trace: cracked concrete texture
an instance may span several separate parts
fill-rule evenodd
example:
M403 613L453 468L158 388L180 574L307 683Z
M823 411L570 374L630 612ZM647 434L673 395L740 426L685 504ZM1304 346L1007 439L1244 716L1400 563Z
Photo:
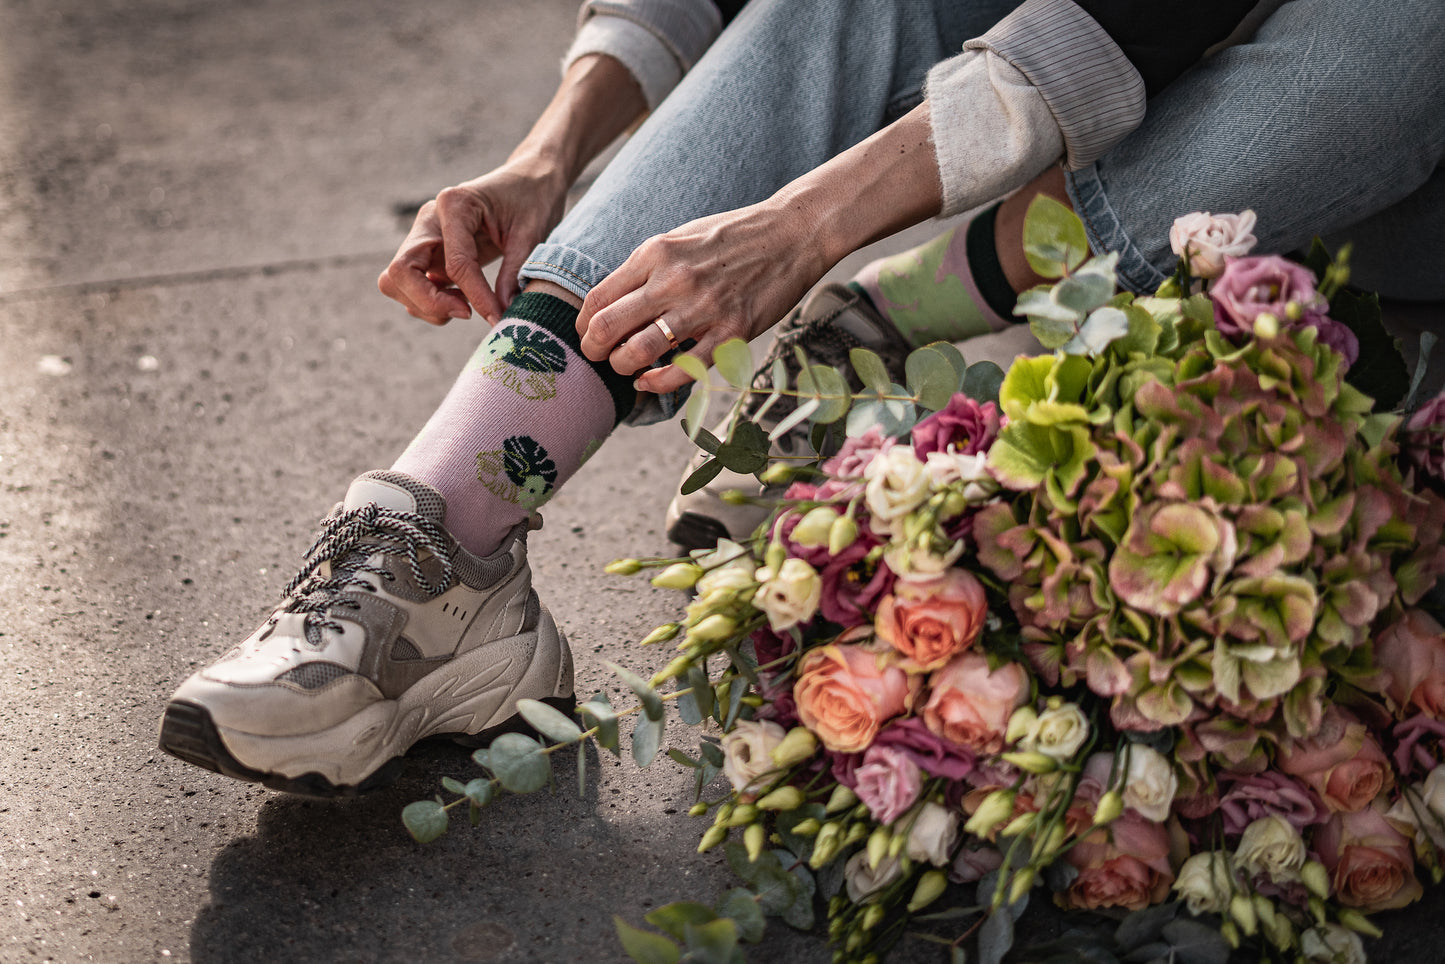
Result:
M387 465L442 396L481 332L478 321L431 330L376 294L374 282L419 201L502 160L548 96L575 19L574 0L435 0L431 3L150 0L11 0L0 7L0 889L0 961L561 961L622 959L610 921L674 899L712 900L733 882L718 857L694 855L699 825L679 815L691 802L690 780L666 761L645 776L630 763L594 759L580 796L563 753L557 793L498 802L476 830L460 826L428 848L413 843L398 823L403 804L436 792L440 776L469 774L466 752L437 744L416 750L400 785L356 801L320 802L271 792L191 768L154 750L157 714L174 685L255 627L297 565L318 520L358 472ZM581 694L605 689L625 701L604 660L647 670L664 656L631 643L676 612L680 597L600 572L615 555L669 552L659 520L689 446L674 424L621 433L557 497L532 545L538 585L574 644ZM774 924L753 960L827 961L822 940ZM937 960L932 947L911 940L895 960ZM1405 936L1397 961L1423 952Z

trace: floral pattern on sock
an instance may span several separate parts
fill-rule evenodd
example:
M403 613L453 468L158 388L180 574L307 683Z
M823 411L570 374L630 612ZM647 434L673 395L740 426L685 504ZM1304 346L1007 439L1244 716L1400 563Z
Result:
M541 505L553 493L558 473L557 466L544 447L530 436L512 436L505 440L501 449L481 452L477 456L477 479L499 499L533 509Z
M525 400L536 401L554 398L557 392L557 377L567 369L567 352L565 344L546 331L529 325L511 324L498 328L479 346L464 371L476 371L507 386Z

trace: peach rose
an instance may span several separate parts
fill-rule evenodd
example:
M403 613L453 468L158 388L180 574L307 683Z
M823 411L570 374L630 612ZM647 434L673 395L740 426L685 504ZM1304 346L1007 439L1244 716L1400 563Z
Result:
M1375 642L1376 663L1387 675L1388 681L1383 693L1397 712L1412 704L1433 718L1445 717L1445 631L1428 613L1412 608L1400 620L1382 632Z
M899 581L894 592L881 600L875 626L877 634L923 670L937 669L956 654L970 647L981 632L987 611L987 602L982 584L969 572L959 569L948 569L938 578L924 582Z
M930 694L922 710L922 719L929 730L944 739L980 753L998 753L1003 747L1008 721L1013 711L1027 699L1029 692L1029 678L1021 665L1009 662L993 672L989 670L987 658L979 653L967 651L957 655L930 676Z
M1402 907L1418 899L1423 893L1423 887L1413 874L1413 859L1410 841L1391 826L1384 816L1371 807L1357 812L1338 813L1315 833L1313 845L1331 876L1335 898L1342 904L1369 912Z
M1078 842L1064 857L1080 874L1066 890L1056 895L1056 902L1066 909L1092 910L1107 907L1120 907L1134 912L1167 899L1174 876L1170 861L1170 840L1166 826L1127 812L1108 827L1099 828Z
M1332 812L1355 812L1364 808L1381 792L1393 786L1392 770L1380 746L1352 713L1332 705L1325 713L1315 736L1303 740L1287 741L1279 747L1278 764L1281 771L1298 778L1313 789Z
M917 686L899 666L892 652L879 652L860 645L834 644L809 651L803 658L794 691L799 718L829 750L846 753L860 752L870 746L882 723L910 708Z

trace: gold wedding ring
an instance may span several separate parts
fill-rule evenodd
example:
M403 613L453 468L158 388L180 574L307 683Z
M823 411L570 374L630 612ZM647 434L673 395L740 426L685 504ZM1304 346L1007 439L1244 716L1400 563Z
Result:
M679 343L677 337L663 318L659 317L653 322L664 336L669 344L670 349L677 349Z

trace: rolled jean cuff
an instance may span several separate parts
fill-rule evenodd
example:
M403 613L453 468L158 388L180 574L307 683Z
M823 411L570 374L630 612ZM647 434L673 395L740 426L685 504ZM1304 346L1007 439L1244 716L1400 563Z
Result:
M1066 188L1075 211L1082 220L1093 253L1118 252L1119 259L1116 271L1121 285L1136 294L1153 294L1168 277L1151 263L1133 242L1128 232L1109 202L1107 192L1094 163L1079 170L1066 172Z
M572 247L559 244L542 244L535 248L519 272L520 280L545 280L559 285L583 299L594 286L611 273L610 269ZM661 395L641 392L631 412L622 422L627 425L644 426L671 419L682 408L692 390L690 384L678 390ZM652 365L653 369L669 364L674 352L669 352Z

